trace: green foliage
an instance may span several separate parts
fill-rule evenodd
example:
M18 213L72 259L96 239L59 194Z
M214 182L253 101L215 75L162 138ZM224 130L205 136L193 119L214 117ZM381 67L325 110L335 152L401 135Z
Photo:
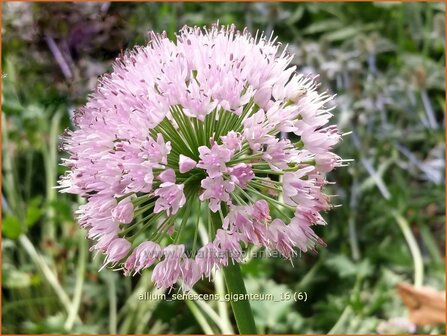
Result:
M2 102L3 175L2 196L3 222L2 333L202 333L207 328L216 333L232 330L231 320L222 317L228 309L226 303L138 300L140 293L159 293L152 287L150 270L133 278L125 278L107 270L98 273L102 257L92 258L84 233L75 222L74 213L80 200L59 193L53 188L64 169L57 164L65 154L58 151L59 134L69 126L73 110L84 103L89 91L93 89L99 76L110 69L113 59L125 48L147 42L147 30L165 31L171 38L182 25L231 24L278 35L281 42L288 43L299 71L320 75L321 89L337 95L334 116L343 132L351 132L336 149L340 156L354 160L349 167L339 169L327 178L338 183L328 190L342 206L325 214L329 226L316 229L328 246L315 255L307 254L294 259L292 263L274 258L253 258L242 267L249 293L282 293L307 292L307 302L282 301L278 302L254 301L252 305L259 331L267 333L375 333L380 322L399 316L406 316L406 311L394 288L401 281L414 282L416 265L423 265L422 283L440 289L445 287L444 167L445 81L444 75L445 49L444 29L445 3L124 3L7 3L3 5ZM203 280L194 288L199 294L225 291L216 278L215 284ZM423 327L417 333L443 333L442 327ZM49 46L52 39L64 57L57 59ZM420 254L410 251L409 242L414 240ZM395 219L404 218L404 226ZM70 73L61 71L65 65Z
M10 216L6 216L2 222L2 234L6 237L12 239L17 239L23 231L22 230L21 224L19 219L15 216L8 215Z

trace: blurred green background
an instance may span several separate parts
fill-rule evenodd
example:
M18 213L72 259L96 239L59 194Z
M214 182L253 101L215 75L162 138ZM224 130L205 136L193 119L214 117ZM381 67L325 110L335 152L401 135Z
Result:
M4 3L2 14L2 151L3 155L2 216L2 333L226 333L235 329L231 314L225 303L139 300L138 295L145 292L155 293L150 280L150 270L131 279L107 270L98 273L102 256L93 258L83 232L75 223L73 213L81 201L72 196L58 194L54 187L64 168L58 165L63 154L58 151L59 137L64 128L73 127L69 118L85 101L100 75L109 70L114 59L124 49L147 42L148 30L166 31L171 38L182 25L231 24L276 34L295 56L293 61L301 72L320 74L321 89L337 93L335 119L343 132L352 131L335 150L341 157L355 159L350 167L339 169L328 177L338 183L330 189L342 206L324 215L330 225L317 231L328 245L316 255L302 255L294 264L278 259L255 258L242 267L249 293L307 292L307 302L252 302L259 333L375 333L378 329L396 333L409 331L393 326L389 319L408 316L394 285L404 281L443 290L445 286L444 168L445 76L445 4L436 3L103 3ZM215 282L201 281L194 289L201 294L223 290L220 276ZM425 326L417 328L417 333L444 333L444 326Z

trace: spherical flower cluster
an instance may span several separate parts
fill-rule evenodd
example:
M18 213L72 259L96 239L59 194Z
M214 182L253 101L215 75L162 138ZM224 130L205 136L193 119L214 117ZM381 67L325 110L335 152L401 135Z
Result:
M164 35L152 34L148 45L128 52L116 61L111 74L104 76L84 107L75 116L76 130L66 132L63 148L70 154L63 162L69 169L60 181L61 191L80 195L88 201L77 210L79 224L88 231L88 237L96 242L91 249L105 253L105 265L123 269L126 275L135 274L154 265L152 277L158 288L169 288L179 281L186 291L203 277L212 277L213 270L242 260L243 250L250 244L278 251L286 258L292 258L298 250L305 252L324 242L313 232L312 225L325 224L320 212L330 208L329 197L321 191L326 183L325 174L344 162L331 150L342 138L336 126L328 124L331 114L327 102L333 97L318 93L313 79L296 73L296 68L289 66L291 58L274 39L238 31L233 27L214 26L209 29L183 27L174 43ZM197 247L199 225L208 231L209 243Z

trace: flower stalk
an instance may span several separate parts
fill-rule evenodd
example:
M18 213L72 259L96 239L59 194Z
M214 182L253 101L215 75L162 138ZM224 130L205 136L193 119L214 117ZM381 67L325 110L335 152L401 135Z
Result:
M238 300L231 299L230 302L236 322L240 334L255 334L257 333L254 319L249 300L242 299ZM239 264L234 263L229 265L225 268L223 268L224 277L228 293L233 297L235 295L240 296L244 296L247 294Z
M239 264L230 262L227 267L223 268L224 279L228 294L230 295L230 302L235 320L240 334L257 334L255 322L249 300L246 300L247 294L246 288L244 282ZM219 213L211 213L212 220L214 229L217 231L222 225L221 217ZM242 299L234 300L234 296ZM222 210L223 214L225 215L227 211Z

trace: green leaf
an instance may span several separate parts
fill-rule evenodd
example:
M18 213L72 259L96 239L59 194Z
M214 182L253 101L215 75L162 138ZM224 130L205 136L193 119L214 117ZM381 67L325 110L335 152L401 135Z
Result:
M271 329L276 331L282 325L286 322L290 310L294 303L293 296L293 292L287 286L279 284L269 279L263 279L259 281L260 278L248 277L245 281L248 293L255 293L261 295L267 295L272 296L273 300L269 299L263 300L252 300L250 303L254 313L258 327ZM281 298L286 295L290 295L290 298L284 299Z
M20 222L18 218L14 216L9 215L3 220L2 231L3 235L8 238L11 239L17 239L22 233L22 227Z
M32 282L32 278L30 274L25 272L20 271L15 269L8 269L3 276L3 286L7 288L23 288L31 286Z
M286 21L286 24L291 25L292 25L300 21L303 16L304 12L304 6L299 6Z
M338 273L340 277L345 278L353 277L357 275L361 277L364 277L368 275L372 272L372 268L368 260L368 258L358 263L353 262L347 257L343 255L337 255L326 260L326 264L336 272Z
M39 205L40 205L41 199L39 198L34 198L29 204L27 208L26 213L25 222L27 227L32 227L40 218L42 214L42 212Z
M334 30L342 27L342 23L338 20L334 19L329 19L331 20L326 20L318 22L315 23L308 26L304 31L305 34L309 34L320 33Z
M58 198L48 205L55 209L58 220L62 222L65 221L71 221L73 218L73 216L71 208L71 204L70 204L68 199L60 198Z
M359 29L355 27L346 27L327 34L326 36L325 34L325 39L332 42L335 41L345 40L354 36L359 33Z
M340 27L340 29L339 29L328 32L327 33L324 37L324 39L330 42L333 42L346 40L362 33L377 29L380 27L379 24L375 24L373 23L371 24L366 24L362 26L358 26Z

